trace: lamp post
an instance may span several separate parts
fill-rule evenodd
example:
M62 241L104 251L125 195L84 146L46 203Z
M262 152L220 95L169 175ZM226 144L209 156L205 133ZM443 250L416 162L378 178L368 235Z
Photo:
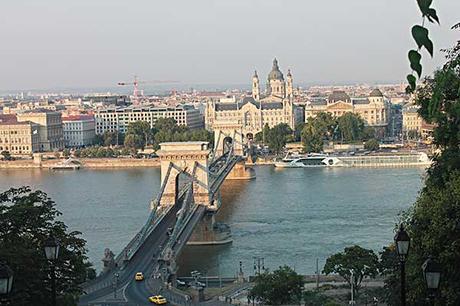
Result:
M426 284L428 292L429 297L432 301L433 300L439 288L442 270L440 264L431 258L429 258L423 263L422 268L423 274Z
M394 238L395 241L397 254L399 258L401 271L401 305L404 306L406 305L406 298L405 277L405 264L407 256L409 251L410 243L410 238L408 234L405 230L403 225L401 222L399 229Z
M3 304L7 305L8 303L8 296L12 289L13 277L13 273L11 269L5 264L4 263L0 263L0 304L3 305Z
M55 266L55 262L59 255L59 250L60 246L58 240L52 236L50 236L45 242L44 247L46 258L50 261L51 275L52 302L52 306L56 306L56 283Z

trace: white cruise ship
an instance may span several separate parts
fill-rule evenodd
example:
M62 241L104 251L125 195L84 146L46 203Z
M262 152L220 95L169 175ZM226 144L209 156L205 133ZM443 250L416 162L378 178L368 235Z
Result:
M431 161L426 153L420 152L415 153L399 154L376 154L347 156L335 156L323 154L314 154L314 153L305 155L295 154L288 154L280 161L275 162L273 166L280 168L300 168L323 167L394 167L427 166L431 165Z

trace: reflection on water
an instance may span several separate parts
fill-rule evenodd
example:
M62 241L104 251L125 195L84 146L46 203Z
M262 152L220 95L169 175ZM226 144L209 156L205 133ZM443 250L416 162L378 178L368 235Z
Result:
M315 260L319 257L321 265L328 256L354 243L377 250L391 241L398 213L413 202L420 188L422 169L287 169L280 171L270 167L256 167L257 179L252 181L226 181L222 187L222 206L216 217L217 221L225 222L231 226L234 240L230 246L187 247L178 260L181 267L180 274L187 274L193 269L216 276L219 268L224 276L234 276L238 268L239 261L243 262L245 274L252 274L252 256L264 257L266 266L272 269L286 263L302 273L312 273L315 269ZM88 242L89 256L99 270L104 248L110 247L116 254L143 225L148 215L150 199L158 193L160 181L160 170L155 168L138 169L88 170L55 172L44 170L0 170L0 191L13 186L30 185L45 191L55 200L64 220L71 230L81 231Z

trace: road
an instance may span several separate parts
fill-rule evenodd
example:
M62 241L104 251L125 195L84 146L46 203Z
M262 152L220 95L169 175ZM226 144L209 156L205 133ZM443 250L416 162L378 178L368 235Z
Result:
M141 271L147 277L152 274L153 270L157 264L157 255L159 255L166 243L168 238L167 233L167 229L174 226L176 219L176 212L180 209L180 205L174 205L156 227L129 262L123 270L119 269L109 272L102 276L97 282L106 285L108 280L110 284L113 282L115 273L119 273L118 284L118 288L126 288L123 293L128 297L132 298L135 302L142 302L140 297L142 296L142 300L146 303L148 295L152 295L147 288L146 282L134 283L134 274ZM101 300L105 297L110 296L114 291L113 287L102 286L103 288L95 290L81 297L79 303L81 305L88 305L94 301Z
M79 305L109 305L108 300L115 300L115 291L119 301L128 301L130 305L151 305L147 298L152 295L161 294L176 302L178 304L187 305L186 296L173 290L162 289L163 285L161 280L150 278L159 271L160 265L158 261L158 256L162 253L170 238L168 235L168 228L173 228L176 224L177 219L176 215L186 201L191 199L185 195L189 192L185 192L181 198L168 210L166 214L155 227L126 265L122 267L118 267L100 276L85 288L86 294L80 297ZM180 222L180 232L172 234L177 238L169 243L175 258L177 258L191 235L196 225L202 218L206 211L205 207L201 205L192 205L191 210L183 218ZM231 168L238 159L232 159L230 163L226 163L226 155L211 165L211 168L220 174L213 182L218 188L228 173L227 170L224 176L218 172L224 168ZM135 282L134 277L137 272L142 272L146 279L143 281Z

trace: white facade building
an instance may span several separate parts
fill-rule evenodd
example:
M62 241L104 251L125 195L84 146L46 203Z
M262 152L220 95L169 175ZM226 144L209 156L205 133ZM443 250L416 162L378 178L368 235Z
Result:
M78 115L76 116L62 117L63 127L63 131L65 143L65 147L79 147L88 146L94 144L95 136L95 121L93 116L87 115Z
M204 125L203 116L195 107L185 106L169 107L145 107L140 106L132 107L117 107L98 110L95 114L96 134L103 134L105 131L126 133L129 124L138 121L144 121L149 123L152 128L154 127L155 123L158 118L174 118L177 124L180 125L186 126L192 129L202 128Z

